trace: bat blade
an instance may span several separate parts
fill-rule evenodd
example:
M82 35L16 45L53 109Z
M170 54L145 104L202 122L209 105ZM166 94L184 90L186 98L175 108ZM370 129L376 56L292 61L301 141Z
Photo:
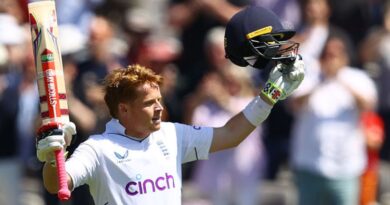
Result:
M63 74L63 68L58 36L59 36L56 11L55 6L55 2L50 0L42 1L29 3L28 6L31 29L31 34L34 52L38 87L40 98L40 107L42 120L42 124L46 124L55 122L59 124L69 122L68 106L66 96L65 80ZM67 183L67 178L65 170L63 150L55 151L55 153L59 186L58 197L62 200L66 200L70 198L70 192Z
M28 8L29 8L32 39L35 59L36 69L38 80L38 86L40 97L41 116L44 124L54 121L59 122L69 122L68 106L66 96L66 92L65 83L63 75L63 69L58 37L59 35L55 5L54 1L40 1L38 2L29 3Z

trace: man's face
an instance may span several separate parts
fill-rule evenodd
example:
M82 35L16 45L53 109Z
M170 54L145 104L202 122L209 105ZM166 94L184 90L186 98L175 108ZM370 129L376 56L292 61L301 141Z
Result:
M324 48L324 50L321 57L321 62L322 66L321 67L322 71L325 75L329 77L336 76L339 70L343 68L347 65L348 65L348 55L344 44L342 40L338 38L331 38L326 44Z
M160 129L161 118L163 109L161 102L161 93L158 85L154 84L143 84L137 88L137 98L133 101L126 104L127 111L126 118L126 134L135 137L146 137L152 132L156 131Z

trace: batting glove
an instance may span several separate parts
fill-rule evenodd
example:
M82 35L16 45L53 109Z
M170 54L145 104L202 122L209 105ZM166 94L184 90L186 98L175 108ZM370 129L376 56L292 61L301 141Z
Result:
M261 91L263 95L269 99L274 105L277 101L286 99L301 83L303 81L305 73L305 66L302 59L299 55L292 64L287 64L279 63L272 69L269 75L269 78L266 83L262 91Z
M51 122L40 127L37 133L38 134L37 139L36 145L37 151L37 158L42 162L49 162L55 165L54 151L63 149L66 150L66 147L70 145L73 137L76 133L76 125L72 122L63 123Z

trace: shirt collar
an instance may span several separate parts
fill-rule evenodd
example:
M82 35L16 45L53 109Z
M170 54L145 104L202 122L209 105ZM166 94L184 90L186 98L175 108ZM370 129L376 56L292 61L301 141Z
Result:
M125 131L125 127L124 127L120 124L118 119L113 119L115 118L111 119L108 123L107 121L105 133L111 133L118 134L126 136Z
M143 139L139 138L133 137L125 134L125 127L122 126L124 125L121 125L118 119L113 118L108 122L106 123L106 127L105 134L115 134L123 136L133 140L141 142L148 137L142 138Z

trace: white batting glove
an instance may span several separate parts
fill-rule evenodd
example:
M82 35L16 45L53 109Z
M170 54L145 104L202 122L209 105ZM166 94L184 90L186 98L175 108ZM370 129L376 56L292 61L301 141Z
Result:
M305 73L305 65L302 59L301 59L299 55L293 63L288 65L279 63L272 69L269 75L269 78L266 83L261 93L266 97L274 104L278 101L286 99L301 83L303 81Z
M37 150L37 158L42 162L49 162L53 164L55 162L54 157L54 151L63 149L66 150L66 147L70 145L73 137L76 133L76 128L74 122L68 122L64 124L60 123L52 122L54 123L49 123L42 126L38 131L37 142L36 146Z

